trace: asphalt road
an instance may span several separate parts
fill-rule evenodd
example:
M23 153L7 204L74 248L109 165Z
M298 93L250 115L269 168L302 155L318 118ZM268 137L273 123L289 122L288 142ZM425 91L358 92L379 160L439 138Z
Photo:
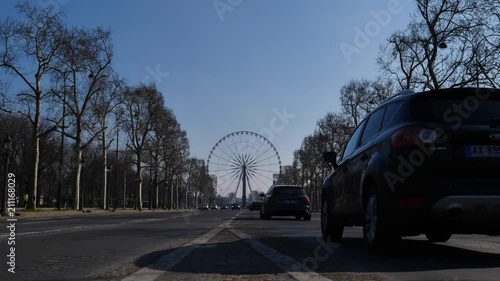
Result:
M320 239L319 213L314 213L312 221L297 221L291 218L260 220L257 212L222 210L218 211L154 212L126 214L108 214L28 219L16 221L15 240L15 274L8 272L7 257L9 253L7 221L3 221L0 233L0 280L41 280L48 281L71 280L121 280L125 281L142 280L191 280L195 281L216 280L406 280L459 281L500 280L500 237L473 235L457 235L445 243L429 243L424 237L406 238L396 249L379 254L368 252L361 242L361 228L346 228L343 240L337 244L327 244Z

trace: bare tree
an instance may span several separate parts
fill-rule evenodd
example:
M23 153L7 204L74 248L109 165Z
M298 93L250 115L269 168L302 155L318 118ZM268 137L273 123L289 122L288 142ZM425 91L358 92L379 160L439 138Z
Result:
M110 115L114 113L115 117L121 114L118 101L125 85L125 81L116 74L105 80L103 89L95 94L91 99L90 104L89 121L86 127L91 132L91 136L96 136L100 142L102 157L101 172L103 180L102 181L102 192L101 209L109 209L108 200L109 202L110 187L108 187L108 179L110 170L108 163L108 150L112 141L118 142L118 140L113 139L107 143L108 135L119 129L118 128L120 118L115 118L114 128L108 127Z
M134 88L129 88L125 91L123 96L124 114L123 127L130 141L129 148L134 152L135 158L136 174L135 178L137 183L136 190L136 208L142 211L142 195L143 165L144 149L148 139L152 126L152 121L159 112L161 112L164 106L164 102L162 94L153 86L140 85Z
M74 140L76 161L75 166L76 173L75 177L74 200L74 208L77 210L82 208L80 200L80 180L83 160L82 153L101 133L101 131L106 129L105 127L85 138L84 129L88 132L93 132L89 128L89 115L93 98L100 93L102 93L108 85L106 79L112 73L111 66L113 53L111 39L111 32L98 28L92 30L75 28L71 30L66 30L64 38L65 45L56 52L56 55L58 60L57 73L69 73L66 77L65 85L69 85L71 90L62 92L66 96L58 96L59 100L64 103L68 111L72 118L70 125L73 131L65 132L66 136Z
M388 81L371 81L364 79L352 80L341 87L341 98L340 96L342 110L353 122L355 127L357 127L363 118L383 101L393 94L393 89L392 82Z
M413 16L405 31L398 31L391 35L386 46L382 47L377 61L384 74L398 81L399 85L402 89L414 88L423 90L428 89L439 89L445 87L457 87L486 85L494 87L498 87L498 58L500 49L498 27L499 23L498 16L500 8L496 0L468 0L462 1L442 0L438 1L422 0L417 0L417 11Z
M161 172L165 173L166 169L166 165L169 157L164 155L167 151L177 135L176 132L180 127L172 110L168 108L164 107L154 117L151 121L151 126L152 130L150 132L149 140L146 144L146 161L149 166L152 173L153 180L152 184L153 194L152 199L153 201L152 208L157 208L159 199L159 176Z
M186 165L189 154L189 143L186 132L181 129L180 125L175 118L172 118L164 120L166 127L166 134L164 134L161 143L161 160L164 166L164 180L165 184L164 197L164 208L171 208L173 205L173 180L175 176L180 176L186 169Z
M350 118L343 114L334 112L331 112L317 122L317 128L318 136L322 142L326 144L327 151L335 151L339 152L344 146L347 142L349 138L352 133L354 128Z
M32 159L29 163L30 167L28 193L30 199L27 206L30 210L36 208L39 172L40 150L40 139L57 128L57 123L43 131L41 126L42 118L42 110L44 102L51 93L43 89L43 83L45 76L49 74L54 67L56 54L64 44L63 35L64 28L59 14L54 13L48 9L40 9L35 6L31 6L28 1L16 6L19 14L23 17L23 21L16 21L9 18L0 24L0 68L20 80L25 87L14 97L3 94L0 109L6 112L20 114L28 119L32 128Z

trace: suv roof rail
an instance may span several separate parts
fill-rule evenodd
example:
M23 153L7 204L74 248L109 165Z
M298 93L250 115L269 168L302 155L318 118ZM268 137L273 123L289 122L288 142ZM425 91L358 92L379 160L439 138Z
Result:
M415 90L411 89L407 89L403 90L393 95L386 100L390 100L397 97L405 95L414 94L415 94Z

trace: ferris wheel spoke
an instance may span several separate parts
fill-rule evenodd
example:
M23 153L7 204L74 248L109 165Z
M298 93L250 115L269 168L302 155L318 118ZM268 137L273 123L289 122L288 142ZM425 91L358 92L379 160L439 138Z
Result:
M234 153L234 152L230 146L225 141L224 143L228 149L229 149L232 154L233 154L234 158L237 158L237 153ZM243 163L238 163L241 164Z
M244 162L242 158L239 150L238 149L238 145L235 141L234 138L231 138L231 139L233 143L234 147L236 147L236 152L233 152L233 153L240 164L240 165L244 165ZM241 137L240 138L241 140Z
M249 150L250 146L250 140L249 138L246 142L245 153L245 161L248 161L249 157L251 154ZM244 162L247 163L249 162ZM250 135L251 137L251 134Z
M211 173L223 172L230 171L234 172L235 171L239 170L241 168L233 167L235 168L225 169L211 171Z
M256 142L258 139L258 138L254 136L254 140L251 147L250 147L251 149L248 154L248 159L247 159L248 161L253 152L253 150L255 146ZM251 134L252 136L254 135L252 134Z
M250 193L252 193L252 190L250 182L248 179L249 179L249 175L247 173L247 183Z
M255 183L254 187L256 186L260 191L263 189L259 187L262 186L262 185L258 183L256 179L259 179L254 175L250 175L250 179ZM266 188L269 188L270 184L265 183L261 181L260 182L263 183L264 190Z
M226 146L226 149L228 149L232 155L231 155L221 148L220 151L226 155L230 159L231 159L236 162L238 160L237 157L237 156L229 145L226 141L221 142ZM241 164L240 162L239 164Z
M278 163L274 163L270 164L266 164L258 165L253 164L247 167L251 168L258 167L274 166L279 166L282 164Z
M256 173L260 171L260 172L264 172L274 174L276 174L276 171L267 170L261 169L248 169L251 171ZM262 176L264 176L263 174Z
M273 180L273 179L268 177L268 176L262 174L254 170L250 171L256 174L267 179Z
M237 187L235 193L235 199L237 198L238 194L239 187L242 179L242 174L241 172L240 177L238 181Z
M230 188L233 184L236 179L238 179L238 183L239 181L238 177L239 178L241 178L241 173L237 173L230 178L234 178L233 179L231 182L226 188L223 192L222 194L225 194L227 192L228 188ZM222 184L221 185L222 187Z
M222 175L219 175L218 178L223 179L224 179L226 180L219 185L221 185L228 181L230 179L235 175L237 175L239 171L233 171ZM225 177L230 176L227 178Z
M255 162L256 161L261 157L267 153L267 152L273 148L273 146L270 146L267 150L258 156L254 158L252 162L248 164L254 164Z
M240 173L238 172L240 171L234 171L236 172L232 172L225 175L225 176L230 175L232 175L223 182L217 185L221 186L225 185L224 184L230 180L235 177L237 178Z
M265 185L263 186L268 185L260 179L260 178L254 175L253 176L253 172L250 173L252 173L252 177L256 179L262 183Z
M241 166L241 163L238 163L237 160L238 160L236 156L234 157L228 154L226 151L221 149L221 152L228 156L230 160L231 159L236 165L240 164Z
M214 163L214 165L221 166L229 167L238 168L241 166L234 164L231 163L230 165L221 163Z
M252 163L252 167L254 164L258 164L270 159L276 157L275 155L272 155L268 157L259 161Z
M267 143L264 141L266 140L262 141L259 147L255 152L255 154L257 154L265 143ZM249 164L253 159L253 158L252 156L250 161L249 159ZM252 155L254 155L253 153Z
M236 148L236 154L238 157L242 157L241 156L238 149L238 144L236 143L234 138L231 138L231 139L233 143ZM241 162L242 165L244 162ZM240 139L241 141L241 136Z
M234 162L234 159L230 158L231 159L227 159L216 154L213 154L211 155L220 159L233 164L237 166L240 165L242 165L236 162Z

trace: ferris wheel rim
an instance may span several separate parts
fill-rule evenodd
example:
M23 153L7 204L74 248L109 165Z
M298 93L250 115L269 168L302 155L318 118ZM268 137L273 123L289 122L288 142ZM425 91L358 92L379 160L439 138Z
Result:
M210 172L209 166L211 157L213 153L213 152L217 147L218 145L228 138L232 136L240 134L240 133L253 135L257 137L262 139L271 146L276 153L276 155L278 159L279 166L278 171L279 174L281 174L281 159L279 155L278 151L271 141L265 137L260 134L250 131L236 131L226 135L217 141L216 143L212 148L209 154L209 156L207 160L207 174L211 173Z
M235 131L224 136L217 141L210 151L206 165L206 174L217 178L215 189L219 191L225 197L228 191L233 194L239 194L240 190L242 198L252 198L250 194L251 193L258 197L254 192L260 193L265 191L274 183L275 177L281 174L282 165L281 158L277 149L269 139L260 134L255 132L241 130L243 131ZM247 188L250 192L246 192Z

